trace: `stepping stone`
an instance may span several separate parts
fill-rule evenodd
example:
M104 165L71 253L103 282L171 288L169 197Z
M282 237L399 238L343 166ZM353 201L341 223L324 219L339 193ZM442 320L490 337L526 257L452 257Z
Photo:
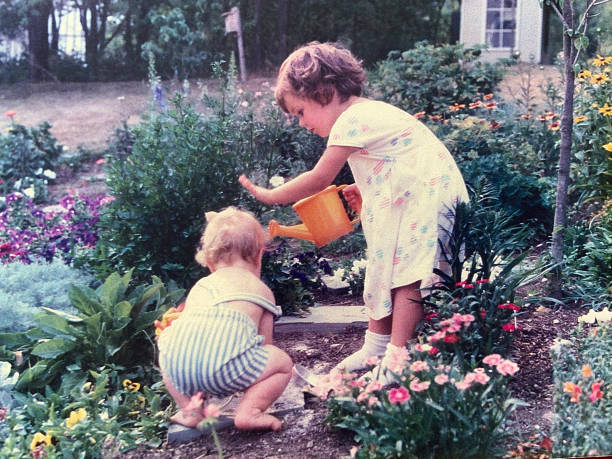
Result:
M303 389L298 377L293 376L282 395L268 408L267 412L276 416L280 416L290 412L303 409L305 404ZM234 424L233 419L235 410L242 397L236 396L220 399L216 398L212 398L209 403L214 403L218 405L222 411L222 413L214 427L217 432L233 426ZM176 424L171 424L168 429L167 441L170 443L180 443L190 441L210 433L210 426L203 429L191 428Z
M317 306L310 308L309 313L302 317L294 316L284 316L275 322L274 327L275 333L292 333L302 331L331 332L340 332L350 326L367 326L369 319L367 307L362 305L354 306Z

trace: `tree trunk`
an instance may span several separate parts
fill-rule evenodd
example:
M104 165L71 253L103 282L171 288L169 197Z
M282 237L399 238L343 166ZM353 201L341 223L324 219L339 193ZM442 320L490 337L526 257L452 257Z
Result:
M52 21L51 26L51 37L50 52L55 55L57 55L59 48L59 24L56 17L56 14L61 14L53 8L53 4L51 4L52 9L50 13Z
M279 0L279 15L278 22L279 42L278 55L279 59L279 63L284 61L287 56L287 35L288 13L288 0Z
M254 60L254 68L256 72L260 72L263 67L262 49L261 30L261 0L254 0L254 6L253 4L254 12L254 50L253 54Z
M573 123L574 79L573 61L575 54L573 37L568 34L568 30L564 30L563 41L564 65L564 77L565 81L563 111L561 119L561 134L559 158L555 210L552 240L551 255L554 261L559 264L563 262L565 228L567 220L569 177L571 154ZM568 28L574 31L574 13L571 1L564 1L562 13ZM553 294L560 294L558 275L553 284Z
M48 72L49 64L48 20L52 7L51 0L47 0L36 4L27 14L28 50L29 54L29 73L31 81L41 81Z

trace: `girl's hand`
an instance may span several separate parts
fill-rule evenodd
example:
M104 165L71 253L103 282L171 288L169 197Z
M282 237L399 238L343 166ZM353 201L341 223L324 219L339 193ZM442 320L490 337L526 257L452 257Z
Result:
M238 181L248 192L252 194L254 198L258 200L267 204L274 204L271 194L271 190L258 186L253 183L243 174L239 177Z
M356 184L351 184L346 187L343 191L343 195L350 207L359 214L361 213L362 203L362 197L360 192Z

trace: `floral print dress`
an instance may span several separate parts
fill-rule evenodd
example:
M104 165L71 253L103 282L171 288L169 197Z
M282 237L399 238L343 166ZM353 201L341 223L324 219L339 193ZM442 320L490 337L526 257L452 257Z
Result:
M363 199L361 222L367 245L368 254L364 290L364 302L369 307L371 319L378 320L392 313L391 289L421 281L421 289L430 286L434 268L439 267L441 251L439 241L444 245L453 224L455 207L458 201L467 202L468 196L462 176L454 160L446 148L425 125L409 114L389 104L378 101L364 101L352 105L340 115L332 127L328 140L328 146L347 146L361 148L350 156L348 162Z

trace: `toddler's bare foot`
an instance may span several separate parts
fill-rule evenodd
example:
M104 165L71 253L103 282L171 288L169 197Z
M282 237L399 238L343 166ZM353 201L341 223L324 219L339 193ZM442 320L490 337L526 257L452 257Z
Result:
M282 422L277 418L269 414L264 413L257 409L253 409L250 413L240 414L241 413L236 414L234 421L236 428L243 430L268 430L279 431L282 426Z
M170 419L173 423L180 424L187 427L195 428L204 418L200 409L200 411L181 409L177 413L170 417Z
M170 418L171 421L188 427L195 427L204 419L203 406L204 401L203 399L202 392L198 392L191 397L189 402Z

